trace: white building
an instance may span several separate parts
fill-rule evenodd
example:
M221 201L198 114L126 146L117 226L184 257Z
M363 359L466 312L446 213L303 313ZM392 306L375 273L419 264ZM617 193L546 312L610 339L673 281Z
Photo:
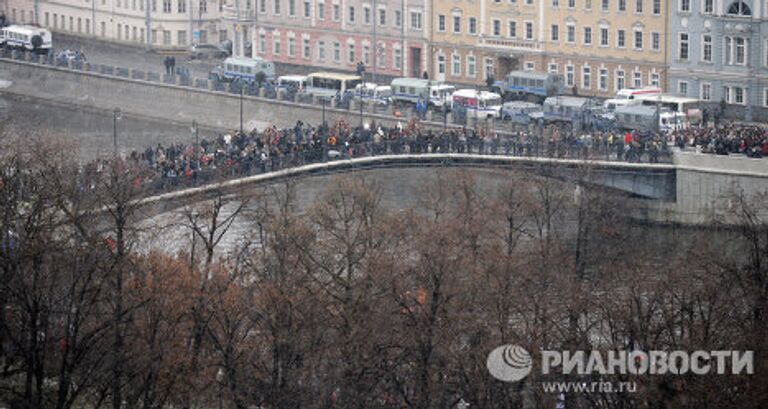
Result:
M0 8L12 23L35 23L48 28L54 32L93 37L97 39L142 45L153 48L184 48L191 43L215 43L228 38L220 19L224 1L208 0L0 0Z

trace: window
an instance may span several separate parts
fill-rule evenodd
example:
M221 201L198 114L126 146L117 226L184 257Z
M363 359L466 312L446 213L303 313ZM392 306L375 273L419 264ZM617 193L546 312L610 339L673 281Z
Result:
M678 55L679 60L688 60L689 56L689 35L686 33L679 33Z
M552 7L556 8L559 7L559 0L552 0Z
M685 96L687 95L688 91L688 82L686 81L678 81L678 94Z
M333 4L332 7L332 15L333 21L337 22L341 20L341 8L340 4Z
M650 85L652 86L659 87L660 85L660 75L657 73L653 72L650 76Z
M634 48L637 50L642 50L643 46L643 35L642 31L636 29L634 32Z
M366 6L363 9L364 13L363 16L363 20L364 24L368 25L371 24L371 11L370 7Z
M50 25L49 21L50 15L49 17L49 12L45 12L44 17L45 15L45 26L49 26Z
M318 60L322 61L325 60L325 42L323 41L319 41L318 44Z
M591 89L591 68L586 66L582 68L582 88L585 89Z
M317 18L320 20L324 20L325 18L325 5L324 1L322 1L317 4Z
M454 16L453 19L453 31L456 35L457 34L461 32L461 17L459 16Z
M260 33L259 35L258 52L261 53L266 53L266 34L264 33Z
M702 58L701 56L703 62L712 62L712 36L708 34L704 34L702 37Z
M643 11L643 0L636 0L635 5L636 5L635 9L635 13L642 13Z
M723 87L723 100L727 102L728 103L732 103L731 98L732 94L731 92L731 88L726 86L727 87Z
M171 45L171 31L169 30L163 30L163 45L167 45L165 46Z
M550 73L557 74L558 70L558 64L556 63L550 63L548 67L548 72Z
M652 32L651 34L652 44L652 48L655 52L660 50L660 33L656 32Z
M531 22L526 22L525 24L526 34L525 39L528 40L533 40L533 23Z
M570 87L574 87L575 81L574 66L569 64L565 67L566 76L565 74L565 80L566 86Z
M395 48L393 52L394 66L395 69L402 69L402 52L400 48Z
M680 0L679 7L680 7L679 10L681 12L690 12L690 0Z
M625 85L625 72L622 70L617 70L616 73L616 88L615 86L616 91L626 88Z
M311 51L310 40L305 38L304 40L303 38L302 57L305 59L310 59Z
M362 63L363 61L364 65L368 66L371 64L370 53L370 46L366 44L364 45L363 46L363 58Z
M609 33L608 28L602 27L600 29L600 45L601 47L605 47L609 46Z
M638 88L642 87L642 73L639 71L635 70L633 73L633 87Z
M295 17L296 11L296 6L295 1L297 0L288 0L288 13L290 17Z
M171 11L171 0L163 0L163 13L170 13Z
M340 62L341 60L341 46L339 42L334 42L333 47L333 53L334 53L333 57L335 62Z
M619 12L623 12L626 11L626 0L618 0L618 10Z
M583 41L584 45L591 45L592 43L592 28L590 27L584 27L583 32Z
M441 55L439 55L437 60L438 64L438 74L445 74L445 56Z
M734 56L733 60L735 65L745 65L746 61L746 46L747 40L743 37L736 37L733 39L734 45Z
M118 40L122 40L122 24L118 23L117 26L117 38Z
M281 51L281 39L279 33L275 32L275 34L273 34L273 55L280 55Z
M353 44L348 44L348 62L353 65L356 61L355 49L355 45Z
M274 0L273 14L278 15L280 15L281 11L281 1L279 0ZM322 0L318 3L321 4L322 4L324 0Z
M516 26L516 21L509 21L508 24L508 36L511 38L515 38L517 37Z
M455 76L460 76L461 74L461 57L458 55L454 54L452 57L452 75Z
M466 76L470 78L474 78L476 75L476 57L474 56L467 56L467 65Z
M524 70L529 71L534 71L535 69L535 62L531 61L526 61L524 65Z
M559 26L555 24L554 23L551 27L551 42L552 40L554 42L559 41Z
M446 28L446 19L445 15L439 15L438 18L438 28L437 28L439 32L444 32Z
M355 21L355 7L353 6L349 6L348 11L348 20L350 23L354 23Z
M608 70L602 67L599 71L599 90L602 91L607 91L608 89Z
M207 13L207 0L200 0L198 5L200 14L201 13Z
M575 0L567 0L567 4L569 9L574 9L575 7Z
M295 38L289 37L288 40L288 45L287 54L289 57L293 57L295 54Z
M575 26L570 24L568 25L567 26L567 36L566 41L569 43L575 43Z
M709 83L702 83L701 85L700 98L701 100L706 101L711 101L711 84Z
M744 88L738 87L733 87L732 90L733 90L732 95L733 93L733 103L738 104L744 104L745 101L744 96Z
M106 35L106 24L105 22L101 22L100 25L100 33L101 37L105 37Z
M703 0L703 13L708 14L712 14L714 10L714 0Z
M608 11L610 6L609 1L610 0L601 0L601 11L606 12Z
M500 36L501 26L501 20L495 19L494 19L492 25L492 35L497 37Z
M265 14L266 12L266 0L258 0L259 2L259 13ZM304 2L307 3L308 3L308 1Z
M660 15L661 13L661 0L652 0L652 13L655 15Z
M395 13L395 27L401 27L402 25L402 13L400 10L396 10Z
M386 16L386 9L379 9L378 11L379 17L378 24L381 26L386 26L387 17Z
M727 13L729 15L750 16L752 15L751 10L747 4L742 1L737 1L732 3L728 8Z
M308 19L311 18L311 3L308 1L304 1L303 6L303 12L304 18Z
M617 30L617 47L620 48L625 48L625 31L623 30Z
M477 34L477 21L475 17L470 17L468 20L468 30L469 34L473 35Z
M186 0L178 0L177 3L177 9L178 13L186 13Z
M410 15L411 25L411 29L416 30L421 30L422 28L422 13L420 12L411 12Z

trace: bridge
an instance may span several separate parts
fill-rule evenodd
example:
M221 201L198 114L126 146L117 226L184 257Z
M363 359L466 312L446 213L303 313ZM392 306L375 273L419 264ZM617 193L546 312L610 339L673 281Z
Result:
M609 161L471 154L403 154L371 156L309 164L156 195L141 199L144 217L149 217L224 194L233 194L257 187L299 179L393 168L403 169L432 168L493 169L549 177L575 184L599 187L625 193L645 204L645 216L653 221L667 223L698 224L709 223L715 218L722 222L729 223L730 203L726 196L736 190L751 195L768 192L768 165L765 161L740 158L722 161L723 157L677 152L674 164L650 164Z

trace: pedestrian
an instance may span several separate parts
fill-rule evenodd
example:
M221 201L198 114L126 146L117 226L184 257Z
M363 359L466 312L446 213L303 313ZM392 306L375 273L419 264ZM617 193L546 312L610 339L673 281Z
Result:
M171 75L174 75L175 71L176 64L176 60L175 57L171 56L170 59L170 67Z
M164 59L163 63L165 67L165 69L166 75L170 75L170 57L168 56L167 55Z

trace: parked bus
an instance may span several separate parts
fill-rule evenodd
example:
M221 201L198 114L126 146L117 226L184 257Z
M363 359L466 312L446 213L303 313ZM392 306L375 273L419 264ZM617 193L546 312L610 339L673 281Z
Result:
M347 93L353 92L358 84L362 83L362 78L356 75L325 72L318 72L308 75L307 82L306 92L312 94L326 97L343 96Z
M393 102L416 104L420 101L427 101L428 104L435 107L442 107L450 104L451 96L456 89L454 86L434 81L418 78L396 78L391 82L392 98Z
M12 25L0 29L0 45L3 46L22 49L30 51L36 51L42 53L46 53L50 51L52 47L52 36L50 31L43 28L25 25Z
M263 73L264 80L272 80L275 76L275 68L274 63L260 58L235 57L231 57L224 60L223 64L217 67L210 73L210 77L219 81L229 82L236 79L248 82L256 82L258 73Z
M667 109L670 111L685 115L687 119L690 123L696 124L700 122L702 118L701 105L701 101L697 99L688 97L683 97L666 94L656 94L654 95L640 95L635 98L641 101L643 105Z
M529 71L511 71L503 80L495 82L494 86L505 100L522 99L541 103L545 98L563 94L564 90L564 79L562 75L554 73L545 73Z
M373 83L366 82L366 83L359 84L355 87L354 94L354 99L359 100L362 94L363 101L368 102L372 102L379 105L387 105L391 102L392 90L390 86L383 86Z
M291 89L297 91L302 91L306 89L307 83L307 76L297 75L287 75L278 77L276 85L278 89Z
M486 91L480 91L473 89L462 89L453 93L452 98L452 108L455 109L459 107L463 108L466 112L467 117L474 118L499 118L501 113L502 103L502 99L499 94Z
M690 124L687 115L672 111L666 108L658 108L653 106L633 104L635 105L620 106L616 108L615 115L617 126L622 129L634 130L642 132L653 132L660 131L664 133L688 128Z

